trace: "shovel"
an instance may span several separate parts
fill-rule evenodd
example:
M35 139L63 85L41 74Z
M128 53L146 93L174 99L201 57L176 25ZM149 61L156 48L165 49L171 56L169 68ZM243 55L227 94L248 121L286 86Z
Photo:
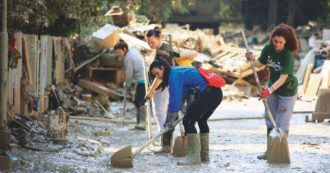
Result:
M176 157L182 157L187 155L188 151L188 140L187 136L184 135L184 130L182 122L183 121L179 122L179 125L181 136L178 136L176 137L173 149L173 155ZM179 118L183 117L182 116L181 112L180 114L179 112Z
M149 145L155 141L159 137L173 128L167 128L163 130L159 133L159 134L151 139L145 144L133 153L132 151L132 147L130 146L125 147L119 150L112 155L111 160L111 164L113 167L120 168L132 168L133 166L133 160L135 156L141 152ZM174 127L184 118L182 117L180 118L174 122L173 127Z
M282 129L279 128L274 120L274 119L267 103L267 100L264 98L262 98L265 108L270 119L272 123L275 128L271 131L269 136L268 139L270 141L270 145L267 157L267 161L270 163L281 163L286 164L290 163L290 157L287 136ZM258 86L258 89L261 96L262 88L260 82L253 63L251 59L250 62L256 82ZM250 50L248 46L244 31L242 29L242 34L244 41L245 46L248 52L250 52Z
M151 107L150 102L148 99L146 103L147 105L147 118L146 116L147 122L147 127L148 135L148 139L149 141L152 137L151 126ZM145 86L145 93L147 93L148 89L148 80L149 82L147 71L146 65L146 61L144 59L144 66L143 64L144 71L143 69L144 74Z

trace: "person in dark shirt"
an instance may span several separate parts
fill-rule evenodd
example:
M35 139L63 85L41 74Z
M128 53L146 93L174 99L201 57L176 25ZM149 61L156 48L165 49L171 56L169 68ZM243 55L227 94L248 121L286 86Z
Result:
M288 135L290 123L291 118L293 114L293 110L296 99L297 90L298 84L297 78L293 75L294 63L294 56L297 52L299 45L295 32L293 28L285 24L280 24L273 29L271 33L270 38L269 44L264 47L259 58L256 60L251 52L247 52L246 55L247 60L252 60L255 66L260 67L263 65L268 65L270 72L270 76L267 87L266 89L262 91L262 97L266 98L271 112L274 117L273 117L279 128L283 129L286 133ZM268 151L270 144L270 140L268 140L268 136L274 127L268 116L265 117L267 129L267 149L265 153L257 157L259 159L267 159Z

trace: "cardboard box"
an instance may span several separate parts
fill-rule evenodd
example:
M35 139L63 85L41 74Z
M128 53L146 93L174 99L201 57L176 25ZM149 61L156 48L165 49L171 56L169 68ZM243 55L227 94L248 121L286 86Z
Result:
M100 40L100 43L102 47L107 48L113 48L118 41L119 39L119 29L117 26L109 24L107 24L92 34L92 36Z

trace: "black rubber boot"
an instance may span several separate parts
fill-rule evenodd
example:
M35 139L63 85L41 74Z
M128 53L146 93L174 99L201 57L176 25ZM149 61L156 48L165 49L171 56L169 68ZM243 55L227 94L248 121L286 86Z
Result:
M156 154L160 154L171 153L172 149L172 142L173 134L174 130L172 130L168 131L169 132L163 134L162 139L162 146L160 150L153 152Z

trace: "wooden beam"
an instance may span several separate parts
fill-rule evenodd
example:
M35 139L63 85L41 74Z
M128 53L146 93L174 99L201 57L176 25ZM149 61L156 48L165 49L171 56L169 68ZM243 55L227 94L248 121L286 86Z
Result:
M330 78L329 74L330 70L330 60L325 60L323 65L322 68L321 74L322 76L323 81L322 82L320 88L327 89L325 88L329 88L329 82Z
M78 65L79 66L74 69L76 71L83 67L89 63L97 59L107 51L105 50L103 50L103 51L92 58L87 60L84 62Z
M303 82L302 89L302 90L303 95L306 91L307 86L309 78L313 68L313 64L308 64L308 65L306 69Z
M54 73L55 83L58 84L63 83L64 81L64 69L65 71L64 62L64 45L62 43L62 38L58 37L53 37L54 48L55 52L55 69Z
M21 86L22 68L22 58L21 58L18 61L17 66L14 70L14 109L16 113L20 114L21 106ZM22 57L22 40L23 34L20 32L15 34L16 42L16 48L18 51L20 55Z
M320 74L311 74L310 77L307 87L305 94L307 96L316 96L320 86L322 79L322 75Z

